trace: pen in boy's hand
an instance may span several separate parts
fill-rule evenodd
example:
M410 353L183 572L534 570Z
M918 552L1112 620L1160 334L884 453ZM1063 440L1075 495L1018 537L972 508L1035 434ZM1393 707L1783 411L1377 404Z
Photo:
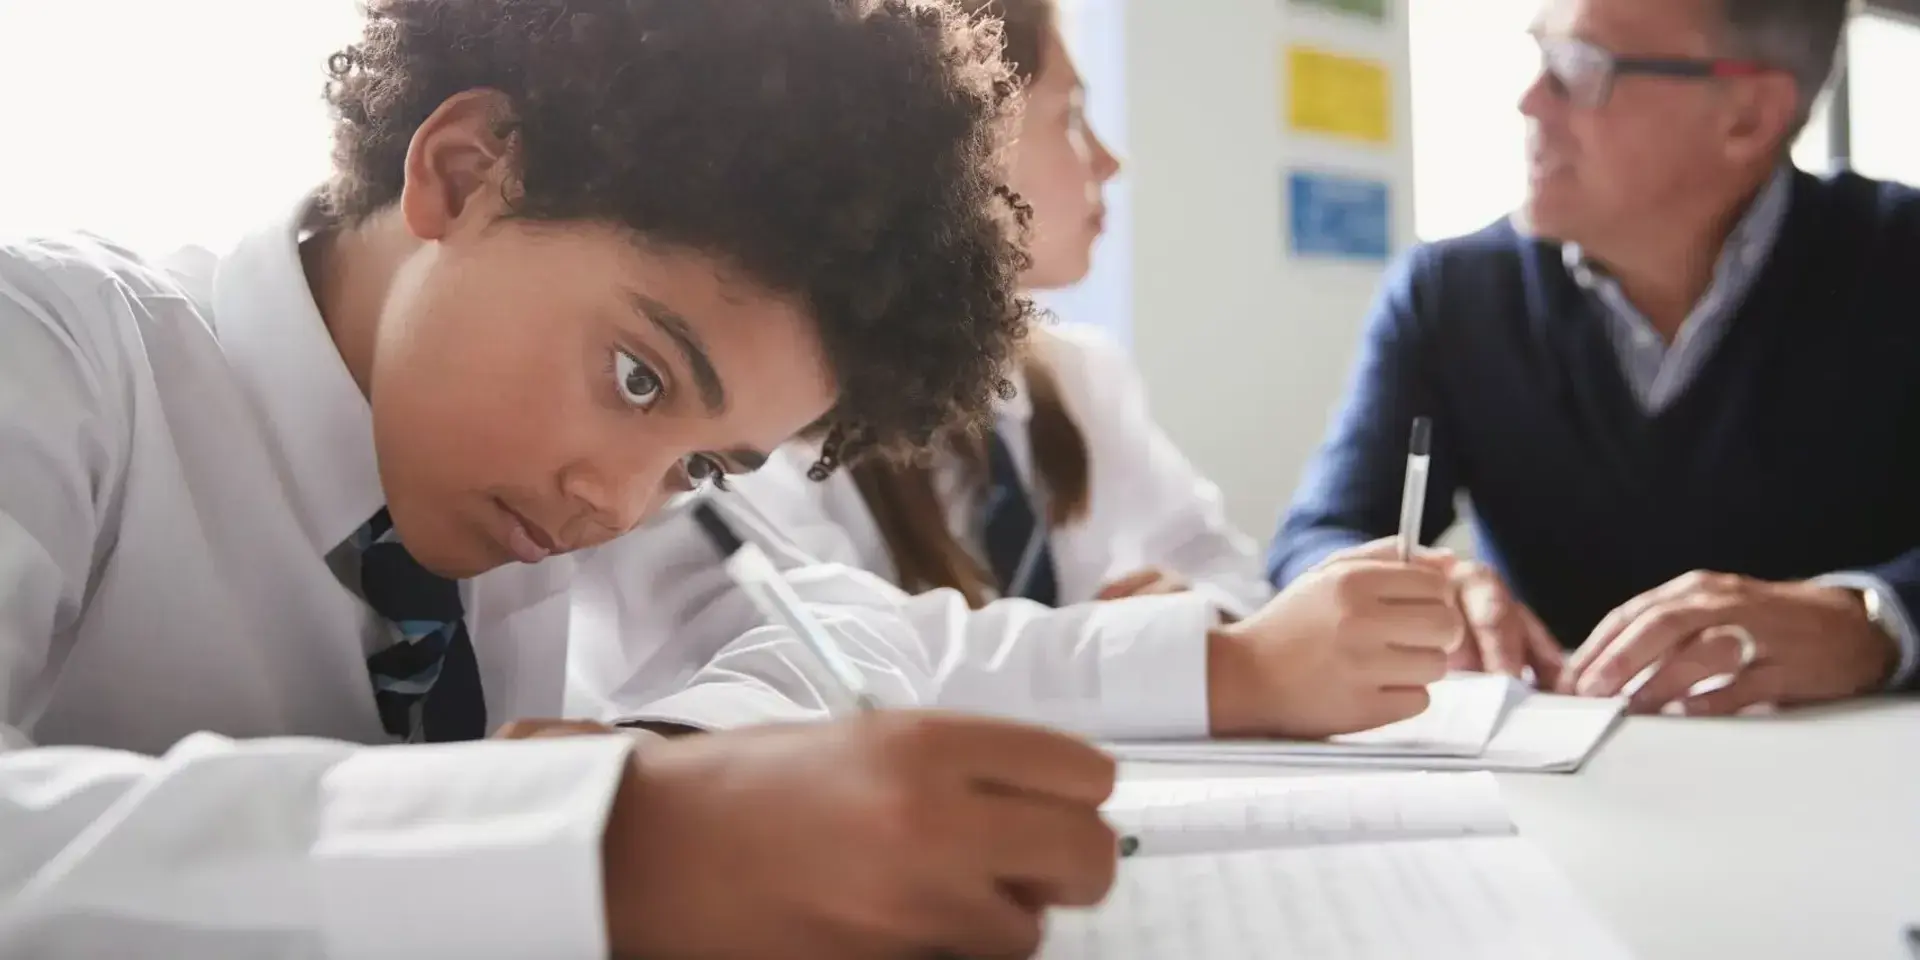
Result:
M764 617L793 631L825 670L824 680L832 685L834 698L840 700L842 707L866 712L878 708L878 701L866 688L864 678L817 619L782 577L778 569L759 546L739 536L711 502L702 502L693 507L694 518L704 534L723 557L726 570Z

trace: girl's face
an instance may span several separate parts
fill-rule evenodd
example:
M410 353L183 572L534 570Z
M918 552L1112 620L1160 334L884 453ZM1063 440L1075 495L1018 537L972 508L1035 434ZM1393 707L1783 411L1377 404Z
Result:
M1022 281L1029 290L1067 287L1082 280L1090 270L1092 246L1103 230L1105 210L1101 187L1119 172L1119 162L1089 127L1082 108L1083 94L1081 79L1057 30L1050 29L1041 60L1042 68L1027 90L1023 121L1012 169L1012 186L1033 207L1032 265Z

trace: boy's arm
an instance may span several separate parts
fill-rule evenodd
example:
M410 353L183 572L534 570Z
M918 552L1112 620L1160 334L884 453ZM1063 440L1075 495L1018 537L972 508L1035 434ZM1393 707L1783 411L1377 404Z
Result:
M1054 609L1023 600L1003 600L973 611L954 590L935 590L912 597L871 572L815 561L781 532L813 526L781 505L778 525L736 495L715 496L738 535L760 544L862 669L877 695L891 705L916 705L1023 719L1094 736L1202 736L1208 730L1207 633L1218 621L1216 602L1201 594L1148 597ZM766 625L682 506L583 561L570 667L577 711L607 719L661 721L711 729L825 716L810 652L785 629Z
M0 956L65 957L238 955L596 957L606 955L600 864L602 823L631 749L626 738L374 749L314 740L233 741L206 734L187 736L161 758L92 747L34 747L31 731L83 610L100 543L112 543L106 508L121 480L131 420L122 395L124 353L98 340L124 318L77 313L126 307L103 274L81 283L57 277L15 251L0 252L0 534ZM141 678L129 675L120 688L128 698L140 697Z

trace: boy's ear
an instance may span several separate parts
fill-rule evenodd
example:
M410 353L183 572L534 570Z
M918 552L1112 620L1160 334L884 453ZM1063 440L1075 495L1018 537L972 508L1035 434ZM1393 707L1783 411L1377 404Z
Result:
M412 235L421 240L440 240L452 233L456 225L475 216L493 217L514 184L512 140L501 132L514 113L506 95L488 88L461 92L446 100L415 130L406 155L400 205L402 217Z

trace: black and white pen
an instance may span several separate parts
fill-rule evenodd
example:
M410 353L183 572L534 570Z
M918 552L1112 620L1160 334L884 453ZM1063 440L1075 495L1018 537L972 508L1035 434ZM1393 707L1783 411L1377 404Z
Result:
M710 501L702 501L691 509L703 533L723 558L725 570L765 618L790 628L824 669L824 680L835 688L831 697L842 702L832 714L877 710L879 702L867 689L863 676L784 578L762 548L739 535Z
M1399 560L1410 563L1419 548L1430 466L1432 423L1428 417L1416 417L1412 424L1408 457L1403 490L1398 537Z

